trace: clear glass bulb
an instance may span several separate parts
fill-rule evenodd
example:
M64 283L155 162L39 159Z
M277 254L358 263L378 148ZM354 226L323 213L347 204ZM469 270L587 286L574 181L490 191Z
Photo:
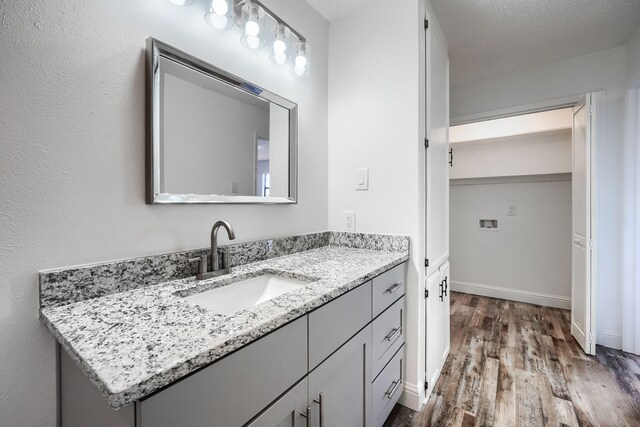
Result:
M259 24L256 21L250 20L245 24L245 35L249 37L253 36L253 37L257 36L260 30Z
M260 38L254 35L248 35L246 38L246 42L249 47L253 49L257 49L258 48L260 44Z
M276 39L273 44L273 47L274 53L284 53L286 50L286 43L281 39Z
M226 15L228 11L229 7L227 1L225 0L212 0L211 5L211 9L218 15Z
M229 18L225 15L220 15L215 13L211 13L209 17L209 21L211 25L212 26L217 29L223 29L227 27L228 21Z
M275 54L274 52L273 58L277 64L284 64L286 61L287 57L285 53L283 52L279 52L281 53L276 52Z
M297 55L295 59L295 65L296 69L297 67L306 68L307 60L307 58L303 55Z
M294 72L299 76L301 76L305 74L306 72L306 65L300 65L296 64L294 68Z

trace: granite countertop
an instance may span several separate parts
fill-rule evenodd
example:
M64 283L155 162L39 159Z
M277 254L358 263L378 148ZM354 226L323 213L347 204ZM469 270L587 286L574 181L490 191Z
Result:
M229 275L196 282L193 277L159 284L59 306L41 308L41 313L44 323L84 372L105 396L112 407L118 408L145 396L255 340L367 281L388 269L408 259L408 252L392 252L336 246L328 246L235 267ZM283 276L313 280L310 284L229 316L219 315L189 302L181 297L221 286L259 274L265 269Z

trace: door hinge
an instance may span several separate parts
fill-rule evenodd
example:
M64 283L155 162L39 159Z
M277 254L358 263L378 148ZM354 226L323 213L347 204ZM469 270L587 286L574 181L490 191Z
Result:
M429 22L426 18L424 21L424 28L425 30L429 28Z
M424 390L426 391L428 390L428 386L429 384L426 380L424 383Z
M425 267L429 267L429 259L427 258L425 258Z
M427 289L425 289L425 298L428 298L429 296L429 290Z
M591 117L593 114L593 106L591 105L589 105L588 112L589 116Z
M591 333L589 333L588 338L590 343L592 343L594 340L593 334Z
M425 148L429 148L429 139L427 138L424 139Z

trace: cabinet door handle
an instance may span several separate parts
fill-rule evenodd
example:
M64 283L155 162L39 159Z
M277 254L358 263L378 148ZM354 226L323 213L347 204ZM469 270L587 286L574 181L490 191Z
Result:
M305 418L306 418L306 427L311 427L311 406L307 406L306 411L307 412L301 412L300 415Z
M389 293L391 294L395 292L397 290L402 287L402 283L396 283L385 291L385 293Z
M318 398L316 400L314 397L314 402L318 404L319 404L319 420L320 422L319 427L324 427L324 398L323 393L320 393Z
M402 328L400 327L396 328L395 328L386 336L385 337L386 340L391 341L393 340L395 336L402 332Z
M449 163L450 167L453 167L453 148L450 148L449 153L450 158Z
M444 281L441 281L439 285L439 297L441 301L444 301L443 297L444 293Z
M401 382L401 379L397 379L399 380L394 381L391 386L390 389L385 392L385 396L386 395L388 399L391 399L393 394L394 394L398 387Z
M444 283L444 294L446 297L448 290L448 276L445 276Z

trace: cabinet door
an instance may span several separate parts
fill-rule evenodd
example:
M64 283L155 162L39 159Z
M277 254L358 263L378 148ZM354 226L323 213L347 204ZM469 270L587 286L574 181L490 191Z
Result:
M371 326L368 325L314 370L309 376L309 404L312 408L312 426L317 427L334 427L338 426L363 427L370 425L371 399Z
M444 322L443 318L444 308L442 290L442 278L438 270L426 279L426 287L428 291L428 295L425 306L426 310L425 316L426 322L425 328L426 332L425 342L426 348L426 379L429 383L429 387L428 394L433 387L442 367L444 346L443 347L444 332Z
M262 413L246 425L246 427L302 427L306 425L306 418L309 411L307 407L308 395L308 379L305 378L280 398Z
M445 362L450 350L450 337L451 333L450 328L450 294L451 290L450 267L449 261L448 261L440 267L440 274L444 284L445 294L443 300L443 353L442 362Z
M449 71L448 67L449 63L446 45L446 41L441 38L438 32L428 29L426 33L427 82L425 86L426 92L426 127L425 137L429 139L429 147L426 151L426 164L425 168L426 182L426 255L430 262L426 272L427 276L431 275L448 258L449 248L449 137L449 83L448 79Z

